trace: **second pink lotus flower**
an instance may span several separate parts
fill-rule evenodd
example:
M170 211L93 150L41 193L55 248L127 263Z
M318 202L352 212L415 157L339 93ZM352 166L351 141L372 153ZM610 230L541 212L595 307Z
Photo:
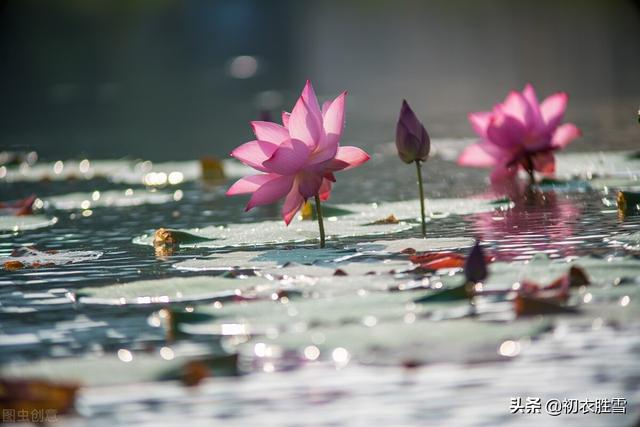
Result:
M458 159L458 163L465 166L484 167L492 167L491 181L495 182L515 177L519 169L524 169L533 181L535 171L545 174L552 174L555 170L555 161L553 152L563 148L580 135L580 130L572 123L561 124L566 109L568 98L567 94L562 92L551 95L540 104L532 86L528 83L522 92L513 91L507 97L504 102L495 106L492 111L472 113L468 117L474 130L481 138L479 142L466 148Z
M308 198L317 196L316 202L328 199L335 179L334 172L355 167L369 160L369 155L359 148L339 145L344 125L346 91L332 101L325 102L321 109L311 84L308 80L291 113L283 113L282 118L283 125L262 121L251 122L256 139L240 146L232 152L232 156L262 173L245 177L239 180L227 191L226 195L252 194L246 209L273 203L284 197L282 216L286 224L290 222Z

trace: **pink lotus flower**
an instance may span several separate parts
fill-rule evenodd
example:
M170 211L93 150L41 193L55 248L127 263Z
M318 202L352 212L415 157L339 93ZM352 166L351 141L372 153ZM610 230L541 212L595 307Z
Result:
M466 148L457 160L460 165L478 167L494 167L491 177L492 182L515 177L519 169L523 168L533 180L534 171L552 175L555 171L555 161L553 152L566 146L581 134L580 130L572 123L561 124L566 109L568 97L566 93L557 93L550 96L540 103L532 86L528 83L522 92L511 91L503 103L496 105L491 112L479 112L469 114L469 120L474 130L480 136L481 141Z
M260 121L251 122L256 140L245 143L234 150L231 155L247 165L263 173L242 178L232 185L227 192L228 196L253 193L245 209L273 203L284 197L282 215L287 226L308 198L318 196L317 201L328 199L335 179L334 172L355 167L369 160L368 154L357 147L338 146L343 131L346 93L345 91L332 101L325 102L321 110L311 84L308 80L300 96L291 113L284 112L282 116L283 126L275 123Z

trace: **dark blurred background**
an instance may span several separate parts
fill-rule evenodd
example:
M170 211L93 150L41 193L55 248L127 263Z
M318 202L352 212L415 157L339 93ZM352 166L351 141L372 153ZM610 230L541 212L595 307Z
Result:
M563 89L571 94L568 117L582 127L586 135L575 148L638 148L637 112L640 101L640 5L634 0L600 0L550 1L540 0L436 1L332 0L328 1L200 0L0 0L0 149L36 149L43 158L114 158L126 156L160 160L197 158L203 154L225 155L235 146L251 138L248 121L257 118L263 109L271 110L275 119L283 108L289 109L308 77L321 97L334 96L346 88L350 92L345 142L367 145L392 140L401 98L407 97L435 137L456 137L472 135L465 116L470 111L488 109L510 91L532 81L541 96Z

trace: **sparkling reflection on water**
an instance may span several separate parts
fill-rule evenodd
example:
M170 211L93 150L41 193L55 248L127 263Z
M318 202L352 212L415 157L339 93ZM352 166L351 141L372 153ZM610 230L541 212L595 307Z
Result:
M210 379L194 393L174 384L132 384L124 394L121 387L89 388L82 393L80 412L92 419L90 425L119 423L130 425L171 425L183 422L186 416L196 421L212 418L234 425L266 424L283 426L294 414L309 413L309 419L296 421L294 425L358 425L382 420L391 425L414 425L436 420L448 420L456 425L480 425L478 420L492 420L505 424L520 425L518 420L508 416L508 400L512 393L552 397L583 397L585 390L626 397L636 410L639 372L633 368L640 343L632 326L618 331L609 327L569 331L560 328L530 345L516 361L473 365L437 365L418 370L361 366L354 362L340 370L324 362L289 372L253 373L242 379ZM105 253L100 259L71 265L1 272L0 281L0 330L8 341L0 344L0 362L75 355L113 353L124 347L136 352L165 346L165 336L146 319L155 309L143 307L88 307L74 304L65 294L82 287L183 274L170 267L179 260L210 253L203 249L185 249L170 257L155 257L152 248L131 244L131 238L161 226L184 228L226 223L230 217L242 222L278 218L278 208L272 207L241 215L243 200L223 198L223 187L211 189L194 182L180 185L185 196L179 202L124 208L95 208L88 217L77 211L54 211L60 221L52 228L18 234L0 241L0 254L7 255L16 247L33 246L39 249L99 250ZM613 196L596 191L579 192L545 192L518 199L510 210L461 216L455 214L428 223L429 237L472 236L487 242L491 253L501 260L523 260L542 252L553 258L587 255L624 255L624 250L604 238L620 230L635 231L640 227L640 217L622 218L601 200ZM380 154L372 162L374 166L346 173L340 178L333 200L337 202L384 200L415 197L411 168L400 168L395 156ZM431 197L467 196L487 191L482 172L460 169L450 163L437 160L427 164L427 188ZM114 186L102 181L74 181L55 183L11 184L18 194L59 194L74 191L103 190ZM269 371L288 366L285 359L273 365L253 365L254 370ZM615 420L593 418L593 425L617 425ZM66 419L70 425L86 425L86 419ZM618 368L604 361L615 352ZM555 379L560 371L564 379L560 386ZM372 148L382 154L388 147ZM412 232L403 232L400 237L412 236Z

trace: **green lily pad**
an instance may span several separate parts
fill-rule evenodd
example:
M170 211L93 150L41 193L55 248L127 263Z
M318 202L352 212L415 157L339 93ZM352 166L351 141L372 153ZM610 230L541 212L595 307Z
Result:
M198 242L183 243L179 246L188 247L224 248L237 247L247 248L290 243L318 242L318 226L316 222L310 221L294 221L288 227L281 221L263 221L263 222L243 224L231 224L225 227L221 226L212 226L198 229L184 230L178 230L202 240ZM360 221L347 218L352 216L345 216L335 220L329 219L324 223L328 241L346 238L392 234L411 229L413 225L406 223L363 226ZM134 244L153 245L153 235L144 235L133 239Z
M58 181L73 179L83 179L104 178L116 183L135 185L147 185L149 174L156 174L155 177L163 178L165 184L171 185L200 179L201 175L200 161L196 160L176 162L155 163L148 161L120 159L122 160L68 160L52 162L41 162L31 166L25 165L7 168L6 174L0 178L0 182L21 182ZM222 163L226 178L235 178L256 172L234 159L223 159Z
M556 157L556 176L565 179L570 179L579 178L588 180L588 184L593 188L616 187L637 184L640 176L640 159L635 156L633 152L627 151L612 152L560 153Z
M268 274L274 276L299 277L313 277L350 276L360 276L399 273L409 271L417 267L410 262L404 261L387 260L382 262L358 262L336 263L322 263L311 265L304 265L294 264L279 268L264 269L258 273L262 275Z
M551 260L543 255L538 255L528 262L514 262L510 263L496 262L489 265L489 276L485 284L488 288L505 289L511 288L514 283L520 282L525 279L544 285L548 284L567 273L571 266L579 266L585 271L591 282L597 285L605 285L616 282L624 278L634 278L640 275L640 264L637 259L628 257L614 258L604 258L584 257L568 260Z
M254 269L271 268L283 265L288 263L309 264L322 261L330 261L347 256L352 255L342 250L327 248L320 249L316 248L295 248L291 249L278 249L259 251L244 251L213 254L205 258L200 258L182 261L173 265L174 268L185 271L214 271L240 269Z
M186 333L220 335L227 325L243 325L242 332L253 335L250 343L240 346L250 352L257 343L264 343L290 350L300 351L307 346L315 345L330 358L333 350L338 347L343 348L352 356L364 362L387 363L398 363L406 359L435 362L484 360L496 357L496 350L504 340L535 336L549 328L550 322L539 319L502 323L462 320L434 321L430 319L441 311L453 309L451 303L416 305L410 304L416 293L373 293L358 295L346 295L334 298L298 299L283 304L276 301L257 302L249 305L225 304L220 309L206 308L196 308L196 313L208 312L211 316L210 322L196 321L190 322L187 315L179 328Z
M624 248L631 250L636 251L640 250L640 232L635 232L631 233L623 233L612 235L609 241L623 244Z
M347 215L354 214L355 212L332 205L322 203L322 213L324 218L329 218L342 216ZM310 219L314 221L317 220L317 215L315 206L314 202L310 202L311 204L311 217Z
M77 292L76 296L83 304L106 304L111 305L142 304L147 305L151 304L164 305L171 303L187 302L203 300L226 299L239 295L244 291L258 289L271 289L273 286L271 282L263 278L250 277L245 279L233 279L220 277L196 276L197 277L156 279L139 281L98 287L82 288Z
M337 325L353 322L362 322L365 317L373 315L381 319L401 319L406 312L406 306L416 295L411 293L361 292L355 290L370 285L367 280L341 277L342 290L337 282L334 287L331 281L324 278L312 285L322 296L315 298L300 298L283 303L279 301L257 301L250 304L222 304L221 308L206 306L196 307L194 313L210 315L213 320L210 325L235 324L242 324L253 330L264 330L269 327L278 330L287 330L298 322L315 325ZM204 332L207 326L202 322L191 322L187 313L185 317L186 323L200 323L200 331ZM418 312L428 312L428 310L417 307ZM322 291L326 287L332 289Z
M640 318L640 285L636 280L636 283L628 283L611 286L585 289L578 297L583 303L580 309L587 314L590 319L599 318L604 322L618 322L622 324L626 324L632 322L637 322ZM587 294L589 294L588 303L584 303Z
M336 348L353 359L366 363L399 363L407 359L423 362L466 361L486 360L497 356L497 350L504 341L531 337L548 330L553 323L553 318L537 316L513 321L512 303L508 302L495 302L490 298L479 298L477 308L480 316L470 320L467 296L460 293L462 277L458 275L442 277L445 287L438 291L386 292L396 280L391 276L376 275L372 276L340 276L322 277L309 282L292 280L292 289L312 290L317 297L256 302L244 305L223 303L221 308L196 306L195 313L201 317L190 319L187 312L177 326L183 333L221 335L236 330L251 337L249 342L238 347L241 352L252 352L257 343L283 350L301 351L308 346L315 346L324 357L331 359ZM592 286L573 289L572 296L579 301L570 305L567 312L579 310L581 314L571 317L571 322L592 322L595 317L637 321L640 312L635 305L640 299L639 284L612 286L623 278L637 278L640 270L637 260L630 258L603 259L587 257L561 262L543 257L535 257L531 262L495 263L490 265L490 277L484 289L510 289L513 283L526 279L545 285L567 272L572 265L582 266L591 280ZM492 313L498 314L501 309L511 316L495 316L499 321L487 321ZM592 292L593 300L584 296ZM631 301L622 300L626 295ZM489 311L482 311L485 304Z
M14 232L38 229L48 227L55 224L57 221L56 217L51 218L39 215L9 216L0 215L0 232Z
M422 252L452 250L471 247L475 244L475 240L470 238L406 238L408 239L386 240L382 240L370 242L358 243L355 248L361 252L390 253L399 253L406 249L412 248L417 252Z
M561 180L549 178L544 178L537 183L536 187L542 191L567 192L583 192L587 191L591 189L590 181L580 180Z
M19 167L13 167L7 168L6 174L0 181L11 182L27 182L50 181L56 181L80 178L78 179L106 178L112 175L116 175L126 173L132 166L134 162L127 160L96 160L92 161L64 160L66 161L46 162L39 162L32 166L22 165Z
M469 214L494 211L496 209L506 209L512 206L512 203L507 199L457 198L449 199L426 199L425 203L426 213L428 217L434 218L443 217L452 214L462 215ZM418 199L404 201L394 202L386 202L366 204L349 204L337 205L342 209L355 212L353 216L368 222L384 219L392 215L399 219L420 221L420 203Z
M634 175L628 176L599 177L596 177L588 181L590 187L598 189L608 190L613 189L631 191L640 191L640 184L639 177Z
M44 204L45 208L50 206L56 209L64 210L85 209L90 209L102 207L118 207L137 206L145 204L162 204L175 201L174 194L156 191L138 190L129 189L127 190L94 191L93 193L73 193L49 197L44 200Z
M611 173L630 173L640 172L640 158L634 156L634 152L628 151L610 151L608 152L586 152L570 153L564 152L556 155L556 173L559 175L583 176L588 175L605 175Z
M123 349L114 354L100 356L76 357L53 359L44 359L27 363L14 363L3 365L0 369L0 374L3 378L22 379L42 379L52 381L74 382L86 386L98 386L180 379L183 375L184 367L188 362L197 361L205 366L213 376L238 375L236 356L219 351L207 356L195 355L186 355L174 354L174 350L169 347L164 347L151 354L144 352L136 352Z
M497 350L504 341L511 340L529 339L549 330L552 323L546 319L536 318L512 323L481 322L463 319L438 321L418 320L409 323L401 322L382 323L372 327L362 324L353 324L318 328L299 333L291 332L279 334L276 338L256 339L252 341L253 345L258 341L288 349L300 349L313 344L318 347L321 355L329 359L333 358L339 366L346 353L350 359L363 363L399 365L407 361L423 363L482 362L497 359ZM335 352L337 348L346 350L340 352L339 357ZM252 348L250 343L243 346Z
M182 244L183 247L200 247L217 248L240 247L246 248L277 244L314 242L318 241L317 222L298 218L287 227L282 221L268 221L244 224L231 224L227 226L215 226L179 231L201 239L200 242ZM328 241L354 237L361 237L387 235L397 233L413 228L419 215L419 200L374 204L357 204L337 205L336 208L355 213L336 216L327 216L324 221ZM427 201L427 210L433 218L445 216L451 213L458 214L466 214L491 211L510 207L511 203L504 200L498 201L487 199L435 199ZM133 239L134 244L153 245L153 235L146 234ZM382 223L376 222L392 216L411 222L399 221L395 223Z
M276 250L218 253L204 258L182 261L173 265L174 268L185 271L226 271L238 269L243 270L256 270L262 275L285 276L289 277L304 276L313 277L334 276L339 269L338 274L353 275L379 274L393 271L400 272L409 270L416 266L406 261L360 262L348 262L361 256L363 254L327 248L323 249L296 248L287 250Z
M168 184L178 184L189 181L194 181L200 179L202 175L201 165L199 160L190 160L188 161L161 162L155 163L146 161L133 164L123 173L110 175L109 179L116 183L156 185L159 181ZM225 177L230 178L236 178L255 173L255 171L234 159L221 159ZM171 182L171 176L175 177L173 182Z
M98 251L69 251L47 252L40 251L33 249L25 248L23 253L18 256L4 257L0 257L0 265L10 261L17 261L27 267L34 266L42 266L61 265L77 263L95 260L101 257L103 253Z
M419 303L425 303L444 302L465 300L469 300L471 295L468 288L468 284L462 284L449 288L437 291L421 297L415 300L414 302Z

